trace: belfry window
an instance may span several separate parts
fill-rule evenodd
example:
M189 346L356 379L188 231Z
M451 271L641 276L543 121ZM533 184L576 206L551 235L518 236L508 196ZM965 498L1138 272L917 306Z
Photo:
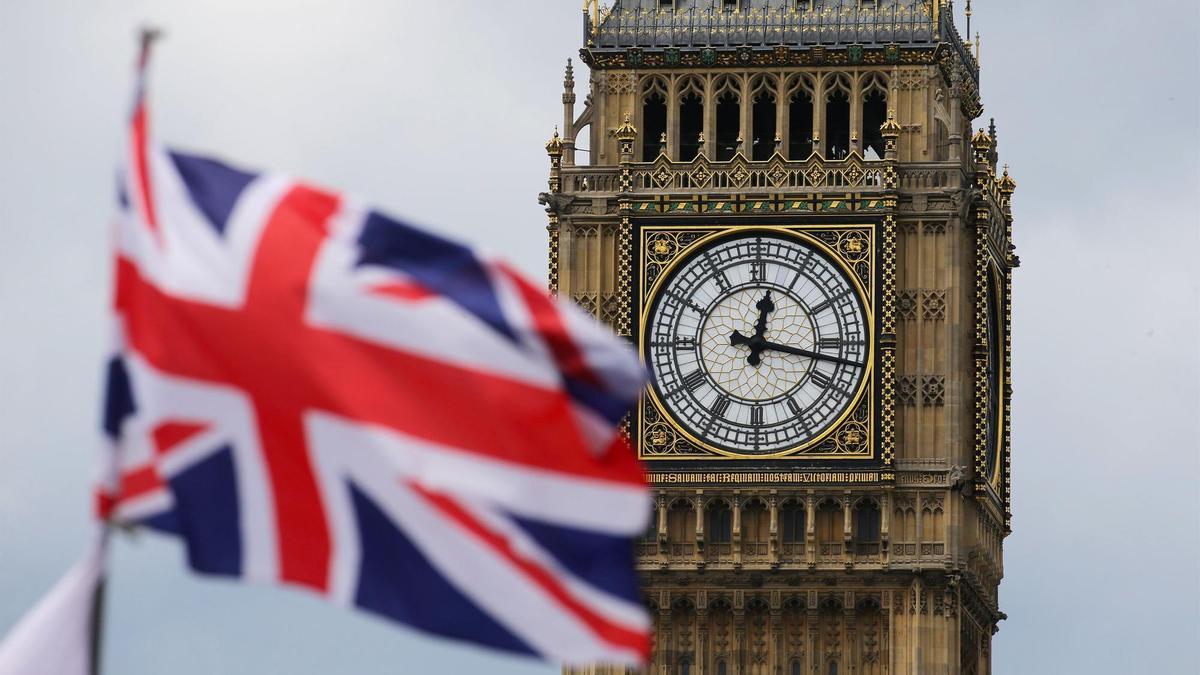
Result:
M663 144L662 140L667 128L667 118L666 99L660 92L655 91L648 94L643 101L642 120L643 127L642 140L642 161L652 161L659 155Z
M716 107L717 143L715 158L719 161L727 161L733 158L740 146L740 104L736 95L732 92L725 92L718 98Z
M768 90L763 90L754 98L752 110L753 139L752 160L757 161L764 161L770 158L774 152L776 132L776 102L774 94Z
M864 98L862 112L862 121L863 157L869 159L883 159L885 152L885 143L880 129L887 117L887 103L886 96L881 92L876 90L868 93Z
M850 136L850 102L847 93L840 88L827 95L825 110L825 120L826 124L825 139L826 155L828 159L839 160L845 158L849 152Z
M679 161L690 161L696 157L699 152L701 145L700 141L703 130L703 104L700 96L694 92L689 92L680 99L679 130Z
M813 152L813 106L812 97L806 92L798 89L792 97L789 103L789 133L788 156L790 160L797 161L807 159Z

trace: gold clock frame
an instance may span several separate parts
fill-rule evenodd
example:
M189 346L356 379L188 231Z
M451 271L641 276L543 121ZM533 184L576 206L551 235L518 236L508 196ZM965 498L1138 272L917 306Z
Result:
M868 356L866 369L849 406L820 434L797 446L772 453L741 453L707 443L679 424L665 408L651 385L636 408L638 458L650 462L675 461L748 461L773 460L806 461L810 460L869 461L880 459L877 438L876 361L879 347L876 334L876 313L881 304L878 300L877 263L878 232L875 222L842 224L826 223L768 225L696 224L642 224L638 229L638 278L636 304L638 323L636 341L639 355L644 358L647 320L662 285L690 253L716 240L759 232L793 238L817 249L849 279L863 304L866 321ZM693 452L651 452L647 448L677 448L681 441ZM648 258L661 267L648 283ZM831 444L835 451L811 451ZM665 247L654 248L659 241L668 242Z
M1011 220L1007 209L1001 213L1002 221L996 222L992 210L977 206L975 213L975 278L974 301L975 347L974 364L974 429L975 441L974 466L976 498L994 505L1007 527L1010 520L1011 438L1011 336L1012 332L1011 301L1011 272L1015 262L1005 244L1011 240ZM987 353L990 348L987 323L989 313L994 314L995 324L1001 332L998 371L999 380L999 402L990 401L987 391ZM993 466L987 467L987 427L993 405L998 411L997 427L995 434L995 458Z

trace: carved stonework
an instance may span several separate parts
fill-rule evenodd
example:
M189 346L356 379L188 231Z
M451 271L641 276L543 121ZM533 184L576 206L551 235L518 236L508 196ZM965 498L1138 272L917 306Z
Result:
M945 377L940 375L927 375L921 377L921 401L923 406L942 406L945 402Z
M906 289L901 291L897 303L897 314L899 319L905 321L911 321L916 320L918 307L918 290Z
M897 404L907 406L916 406L918 398L918 389L917 376L911 375L902 375L897 378Z
M927 321L941 321L945 319L946 315L946 290L927 289L922 292L922 318Z

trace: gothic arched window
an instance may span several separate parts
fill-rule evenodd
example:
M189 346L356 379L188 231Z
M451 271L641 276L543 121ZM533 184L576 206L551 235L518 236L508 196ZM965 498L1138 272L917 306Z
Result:
M856 545L856 553L863 554L878 554L881 536L881 516L878 504L874 499L863 499L855 506L853 522L853 539Z
M816 533L820 556L840 556L842 547L841 545L843 529L843 514L841 504L837 499L826 499L818 507L816 513Z
M887 101L886 94L878 88L873 88L864 94L862 105L862 126L861 137L863 141L863 157L871 159L882 159L885 154L885 143L881 131L881 127L887 119Z
M849 153L850 139L850 102L849 89L843 77L839 76L830 79L825 96L825 131L824 135L825 153L826 158L836 160L843 159Z
M756 80L753 85L753 93L751 94L752 106L751 158L755 161L764 161L770 158L775 150L775 139L777 135L777 107L773 80L764 77Z
M716 108L716 144L715 159L719 161L729 161L739 149L741 134L740 128L741 106L738 83L730 77L719 81L715 88Z
M803 553L807 526L807 516L802 503L796 500L788 500L781 506L779 515L780 519L780 533L783 555L799 555Z
M694 550L696 527L696 515L692 504L683 499L672 504L667 514L667 536L671 554L677 555L690 555Z
M732 511L728 503L722 500L717 500L710 503L706 509L706 519L705 524L708 554L716 556L731 554L732 528Z
M758 500L753 500L743 508L741 516L741 530L743 553L748 556L765 556L768 551L770 515L765 504Z
M948 128L945 122L939 118L935 118L934 161L945 161L949 159L950 144Z
M789 83L788 108L788 158L793 161L806 160L813 152L813 97L809 87L808 80L802 76L794 79Z
M703 90L698 80L690 79L683 83L679 91L679 116L678 123L679 161L691 161L699 153L701 146L700 139L704 129L703 110Z
M647 81L643 88L642 109L641 160L646 162L654 160L660 153L663 143L663 137L667 130L667 122L666 91L664 83L656 78Z

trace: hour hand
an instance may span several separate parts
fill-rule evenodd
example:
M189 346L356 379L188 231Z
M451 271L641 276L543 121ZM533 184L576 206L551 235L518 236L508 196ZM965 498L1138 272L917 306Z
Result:
M762 338L760 337L749 337L742 334L735 329L730 336L730 344L734 346L748 345L750 348L750 352L747 357L747 363L752 366L757 366L761 361L761 352L764 348Z

